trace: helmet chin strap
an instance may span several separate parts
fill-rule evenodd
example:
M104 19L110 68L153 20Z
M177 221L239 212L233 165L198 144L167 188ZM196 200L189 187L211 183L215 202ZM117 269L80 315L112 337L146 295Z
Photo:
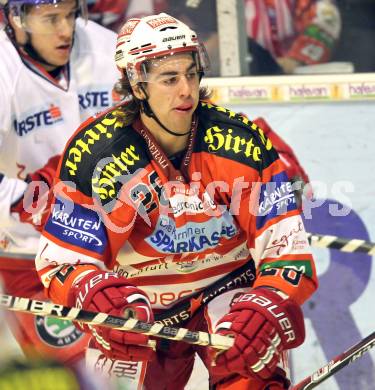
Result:
M148 102L148 96L145 89L143 85L139 85L140 88L144 94L146 98L142 100L140 100L141 108L142 112L143 112L149 117L153 119L158 123L161 128L171 135L179 137L180 136L184 136L188 135L191 131L191 129L184 133L177 133L167 128L159 119L155 114L151 108Z

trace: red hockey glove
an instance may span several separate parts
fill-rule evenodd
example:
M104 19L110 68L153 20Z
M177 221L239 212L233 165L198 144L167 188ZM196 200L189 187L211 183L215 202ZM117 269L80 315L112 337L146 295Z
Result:
M49 206L52 198L49 193L52 186L60 157L60 155L55 156L50 158L46 164L40 169L32 173L27 175L26 181L28 185L25 192L22 197L11 206L11 213L19 213L19 218L21 222L32 224L36 230L41 231L43 228L46 221L49 210Z
M219 321L216 327L216 332L225 335L231 335L235 337L234 345L228 350L216 356L215 364L211 369L213 374L221 376L226 375L231 375L235 372L245 377L253 377L259 380L269 379L274 374L282 351L297 347L303 343L305 335L303 315L299 305L290 299L284 299L276 292L267 288L257 288L247 293L241 294L232 302L230 312Z
M148 298L144 292L136 287L128 283L126 279L114 273L102 271L97 271L87 274L72 290L69 299L69 304L91 311L98 312L102 312L116 316L123 316L126 318L135 318L141 321L150 322L154 320L151 306ZM149 337L145 335L108 328L104 327L82 324L81 327L84 331L92 334L95 345L105 356L111 359L116 359L128 361L143 361L152 360L155 353L152 348L147 347Z

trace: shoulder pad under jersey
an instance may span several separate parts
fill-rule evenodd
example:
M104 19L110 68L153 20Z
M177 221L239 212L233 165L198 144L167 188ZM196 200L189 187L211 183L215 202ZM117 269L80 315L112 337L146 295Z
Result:
M99 180L113 184L117 193L122 183L117 179L123 175L134 173L137 169L145 167L149 162L145 140L129 125L126 125L125 117L123 111L117 106L87 120L77 131L69 141L64 152L60 173L60 180L73 182L76 188L85 195L91 197Z
M198 116L198 134L195 149L197 151L204 151L248 165L259 171L267 167L279 157L274 149L270 140L266 137L261 129L254 123L246 117L242 115L225 108L208 103L201 102L197 110Z

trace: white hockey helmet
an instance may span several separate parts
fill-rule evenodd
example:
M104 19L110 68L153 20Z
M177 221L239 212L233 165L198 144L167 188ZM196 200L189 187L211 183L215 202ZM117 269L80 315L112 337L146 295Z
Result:
M197 71L203 73L209 69L209 60L204 47L198 40L197 34L186 25L177 19L165 13L145 17L141 19L137 18L129 19L120 30L117 40L117 44L115 58L116 64L120 71L125 71L132 86L140 82L147 82L147 70L145 66L146 61L167 57L176 54L184 52L192 52L197 65Z

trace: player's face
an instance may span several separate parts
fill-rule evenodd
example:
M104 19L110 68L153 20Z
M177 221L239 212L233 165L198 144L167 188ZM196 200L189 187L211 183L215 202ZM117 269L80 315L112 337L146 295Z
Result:
M182 133L186 132L191 128L192 116L198 104L199 98L199 83L200 79L195 62L190 53L183 53L167 57L158 61L156 66L151 65L148 76L147 89L150 107L161 122L169 129L173 131Z
M38 6L33 6L26 14L23 22L22 33L17 35L21 38L19 43L24 43L28 34L31 38L31 44L40 56L49 63L56 67L64 65L69 61L70 54L72 46L77 7L76 0L64 0L55 5L53 4L45 4Z

